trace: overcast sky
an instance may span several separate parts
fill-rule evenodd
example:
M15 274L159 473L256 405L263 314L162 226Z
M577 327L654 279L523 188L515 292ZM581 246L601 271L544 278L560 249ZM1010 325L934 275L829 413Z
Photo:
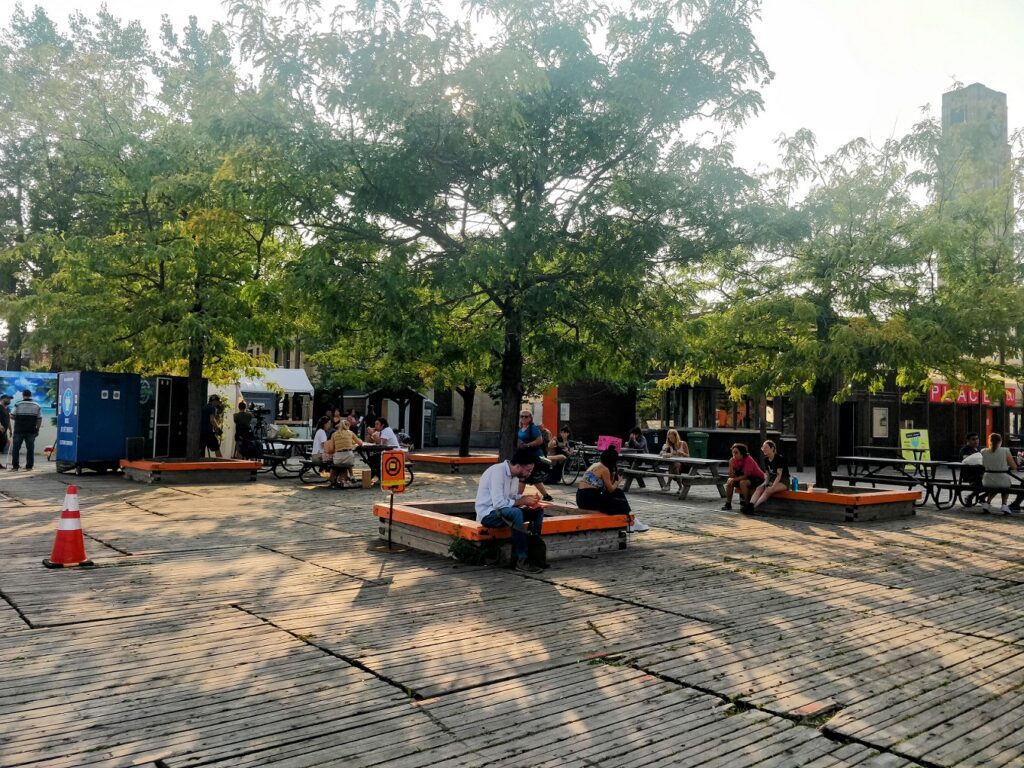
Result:
M754 28L776 78L763 92L767 108L736 135L738 161L749 168L761 163L775 164L775 137L807 126L817 134L820 148L830 150L859 135L877 141L905 132L920 116L920 108L928 103L937 111L943 94L955 79L967 84L978 82L1008 94L1010 130L1024 125L1024 62L1019 49L1024 36L1024 0L763 0L762 19ZM139 19L155 33L162 13L167 13L178 28L194 13L203 25L226 16L218 0L106 0L108 9L122 18ZM53 19L63 21L75 8L90 14L100 8L101 0L36 0L23 6L41 5ZM0 0L0 21L6 23L14 0Z

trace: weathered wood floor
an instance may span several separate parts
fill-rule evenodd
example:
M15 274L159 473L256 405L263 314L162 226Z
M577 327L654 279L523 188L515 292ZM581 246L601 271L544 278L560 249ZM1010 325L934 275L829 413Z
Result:
M697 489L684 501L650 490L631 493L635 509L653 530L632 537L629 550L597 558L562 561L535 577L417 554L380 552L371 508L379 490L337 492L269 478L251 486L143 487L112 477L77 477L91 570L48 571L39 564L51 547L66 483L45 464L34 472L0 476L0 766L219 766L592 766L778 766L897 768L901 766L1024 766L1024 520L925 508L912 520L845 526L753 518L720 510L716 489ZM418 474L413 499L472 496L475 477Z

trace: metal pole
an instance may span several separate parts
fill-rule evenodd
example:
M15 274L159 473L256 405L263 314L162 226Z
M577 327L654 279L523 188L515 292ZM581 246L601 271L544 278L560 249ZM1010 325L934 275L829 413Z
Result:
M392 524L393 514L394 494L393 490L390 494L388 525L388 550L392 550Z

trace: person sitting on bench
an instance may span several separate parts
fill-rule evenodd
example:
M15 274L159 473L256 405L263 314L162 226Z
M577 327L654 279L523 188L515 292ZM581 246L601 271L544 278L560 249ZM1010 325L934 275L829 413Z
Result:
M751 497L751 502L741 505L743 509L748 511L760 507L774 494L783 491L788 490L790 477L788 466L785 460L777 450L775 442L771 440L766 440L761 448L764 459L765 481L755 489Z
M969 432L965 438L965 443L960 450L960 460L963 465L961 472L961 483L969 485L971 490L966 499L968 506L984 493L982 482L984 470L979 446L980 440L978 432ZM971 456L977 456L975 460L965 461Z
M355 462L355 448L364 443L350 430L348 420L342 419L331 437L334 448L330 482L333 487L340 488L349 488L358 485L354 480L353 469Z
M542 569L528 562L528 536L524 524L529 521L529 535L540 535L543 517L543 508L535 506L539 500L536 495L525 495L520 492L520 485L534 473L535 452L525 449L517 449L511 458L489 467L481 476L475 503L476 521L486 528L510 527L515 558L515 570L538 574Z
M331 421L330 417L325 416L320 418L313 438L310 459L313 464L318 465L322 463L324 446L328 439L327 428Z
M980 498L982 502L982 512L987 513L991 512L990 504L998 493L1001 499L1001 512L1006 515L1016 514L1008 504L1009 490L1012 486L1012 478L1008 471L1017 469L1017 465L1009 449L1002 445L1002 436L998 433L991 433L988 438L988 447L982 451L984 474L982 480L984 490Z
M368 429L367 436L367 442L382 446L385 450L400 450L401 446L396 434L385 418L377 417L374 422L372 428ZM380 477L381 455L378 451L366 455L363 460L370 468L372 477L376 483Z
M618 454L615 448L609 447L601 453L598 462L587 468L577 486L576 498L577 506L582 510L591 510L614 515L625 515L630 513L631 508L624 492L619 486L620 479L617 473ZM646 532L650 527L635 519L633 524L628 530L632 532Z
M722 509L731 511L732 507L731 501L735 490L738 489L741 507L748 502L752 489L764 481L764 473L753 458L749 454L747 446L737 442L731 446L731 458L729 464L729 474L726 484L726 497Z

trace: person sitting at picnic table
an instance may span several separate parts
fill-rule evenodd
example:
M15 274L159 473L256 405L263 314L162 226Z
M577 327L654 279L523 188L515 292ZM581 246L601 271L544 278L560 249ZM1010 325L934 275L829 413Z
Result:
M356 486L353 473L353 468L355 464L355 448L364 443L351 431L347 419L341 419L330 439L333 445L333 457L330 478L330 486L340 488L348 488Z
M376 417L372 427L367 430L367 442L380 446L386 450L400 450L401 446L395 431L390 427L386 418ZM379 451L365 455L364 461L371 468L371 476L376 482L380 477L381 455Z
M632 451L640 453L649 453L649 448L648 443L646 438L643 434L640 426L635 426L630 431L623 448ZM646 486L643 478L639 476L635 478L638 488L645 488Z
M1008 472L1017 469L1017 465L1008 447L1002 445L1002 436L998 433L990 433L988 440L988 447L981 451L984 470L982 485L986 490L982 495L983 502L982 511L987 514L991 511L990 504L998 492L1001 498L1001 510L1004 515L1011 515L1015 513L1008 504L1009 490L1012 484L1012 479Z
M318 422L317 428L314 434L310 459L315 464L321 464L323 460L323 452L324 446L328 439L327 428L331 421L330 417L324 415Z
M979 498L983 492L982 480L984 473L981 454L979 447L979 433L970 431L965 438L965 443L960 450L960 460L962 464L961 473L961 483L970 485L971 492L966 498L965 503L968 507Z
M552 437L548 445L548 459L551 463L552 467L547 479L553 483L561 483L565 463L568 459L571 450L569 444L571 433L568 424L564 424L560 427L558 435Z
M510 527L515 560L514 569L537 574L542 568L528 562L528 535L541 535L543 508L537 505L538 497L533 494L526 495L521 490L523 482L533 473L535 454L528 449L517 449L511 458L489 467L480 478L475 504L476 521L486 528ZM529 532L525 529L528 522Z
M689 457L689 452L687 443L682 440L677 430L673 429L669 429L666 436L666 440L661 450L661 456L670 456ZM668 471L671 475L682 476L683 466L681 463L673 463ZM665 488L665 482L659 479L662 483L662 487ZM677 479L677 481L682 488L682 481ZM671 480L667 483L671 488Z
M765 503L771 495L788 489L790 475L788 466L772 440L766 440L761 448L764 459L764 482L754 490L749 503L741 505L745 509L756 509Z
M614 447L609 447L600 454L598 461L590 466L583 474L577 485L576 498L577 506L582 510L591 510L606 514L621 515L630 514L631 508L624 492L620 487L621 479L617 473L618 453ZM634 519L633 525L627 530L639 533L649 530L648 526Z
M731 456L726 484L726 498L722 510L732 510L731 502L735 490L738 489L741 506L745 505L749 499L753 488L764 482L765 477L764 473L749 453L747 446L740 443L731 445Z
M534 455L534 470L530 477L526 479L525 483L534 486L540 493L544 501L554 500L545 487L544 482L547 478L548 461L544 455L544 438L540 428L533 421L533 417L531 411L523 410L520 414L520 422L517 434L517 448L529 450Z

